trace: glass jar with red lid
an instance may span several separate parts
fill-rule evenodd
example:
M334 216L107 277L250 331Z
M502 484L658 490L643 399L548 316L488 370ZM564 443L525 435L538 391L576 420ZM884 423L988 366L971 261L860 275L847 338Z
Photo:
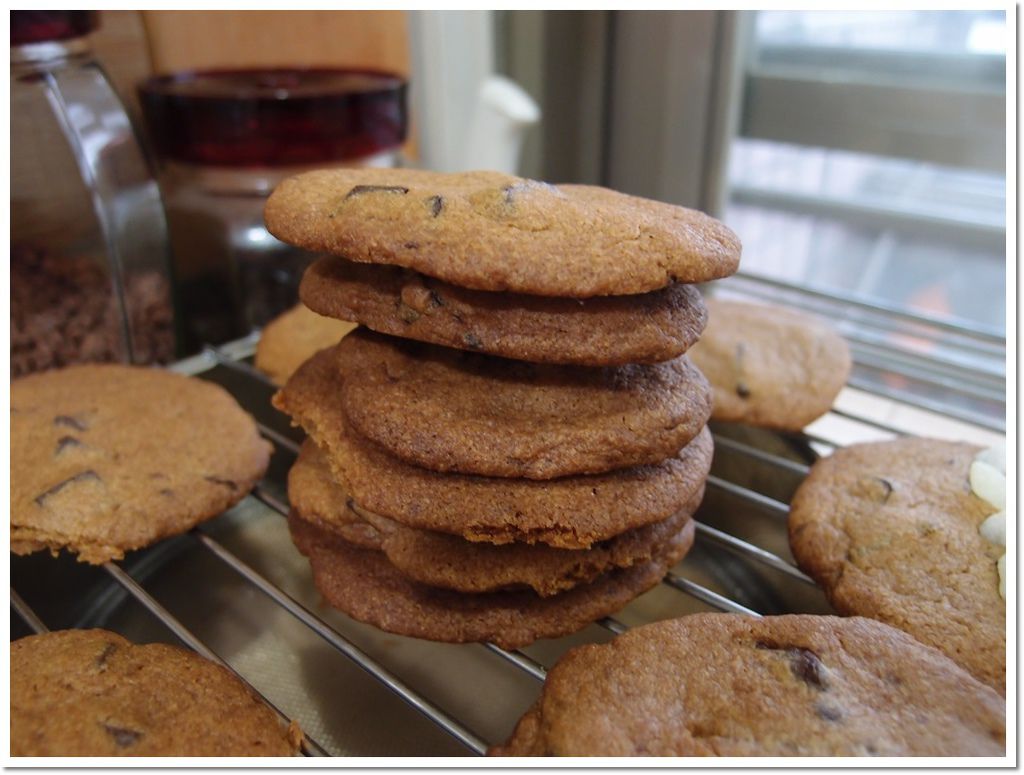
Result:
M263 202L278 182L303 170L333 166L393 166L407 132L406 81L398 75L370 70L312 68L280 69L209 70L156 76L140 85L140 97L150 136L162 163L161 182L167 210L187 340L192 344L221 342L259 326L296 303L300 275L313 256L278 241L263 228Z

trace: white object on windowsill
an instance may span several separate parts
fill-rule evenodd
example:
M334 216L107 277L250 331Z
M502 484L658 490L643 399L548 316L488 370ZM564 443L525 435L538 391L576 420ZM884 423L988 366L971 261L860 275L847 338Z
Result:
M990 447L978 453L970 466L969 481L972 492L999 510L984 520L978 529L984 540L1006 546L1005 532L1006 528L1005 499L1006 495L1005 464L1005 440L1003 444ZM1005 601L1005 569L1006 557L1004 553L997 562L997 569L999 581L999 594Z
M970 465L969 478L971 489L976 495L1000 510L1005 509L1005 475L995 467L981 460L976 460Z
M481 88L471 124L466 148L459 165L460 170L493 170L516 175L525 130L539 121L541 112L537 104L523 88L513 81L502 76L492 75L485 80Z

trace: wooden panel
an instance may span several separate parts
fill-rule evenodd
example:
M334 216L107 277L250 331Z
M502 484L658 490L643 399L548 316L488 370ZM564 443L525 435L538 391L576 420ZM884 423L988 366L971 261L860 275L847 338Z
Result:
M993 89L926 87L855 79L827 80L814 73L806 75L780 69L773 71L763 69L747 76L743 136L874 154L1000 172L1005 169L1006 98L1003 92Z
M613 30L607 162L604 184L623 192L705 210L703 182L708 173L712 95L717 82L715 49L722 11L688 10L684 11L645 11L616 13L612 25Z
M409 75L409 47L405 13L401 11L163 11L142 11L149 41L153 70L159 72L219 67L284 66L341 66L378 68Z
M138 123L140 119L140 111L136 91L137 84L150 74L150 59L141 12L125 10L105 10L100 13L100 26L90 37L90 43L97 59L103 66L117 92L124 102L132 119Z

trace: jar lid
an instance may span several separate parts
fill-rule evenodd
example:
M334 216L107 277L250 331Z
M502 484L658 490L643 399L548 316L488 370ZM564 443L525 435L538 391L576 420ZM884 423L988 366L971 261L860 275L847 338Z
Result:
M48 10L44 11L28 10L11 10L10 15L10 33L12 46L71 39L84 36L99 27L99 15L97 11L66 10Z
M355 160L399 147L407 134L406 80L396 74L370 70L316 68L312 69L261 69L197 71L150 77L138 87L143 113L158 154L165 159L193 164L219 166L277 166Z

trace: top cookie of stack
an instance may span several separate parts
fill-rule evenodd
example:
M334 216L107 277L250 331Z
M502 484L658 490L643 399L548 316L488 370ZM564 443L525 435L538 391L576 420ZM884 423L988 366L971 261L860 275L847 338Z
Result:
M706 311L694 283L726 277L737 270L740 242L729 229L703 213L591 186L571 185L555 186L493 172L446 174L412 170L319 170L284 181L269 198L265 213L267 228L280 239L309 250L333 254L314 263L304 278L299 295L309 308L325 316L357 321L380 332L456 348L534 362L602 366L666 361L683 353L695 342L706 322Z
M688 551L693 539L692 514L700 501L711 458L709 385L684 354L705 326L707 311L693 283L728 275L737 269L740 243L728 229L702 213L587 186L554 186L491 172L444 174L406 170L333 170L303 174L282 183L267 202L265 220L274 236L307 249L330 252L307 270L299 292L304 304L321 314L366 325L304 363L273 400L311 435L289 478L292 538L310 559L315 582L328 603L391 632L449 641L489 640L507 648L568 633L614 611L655 584Z

